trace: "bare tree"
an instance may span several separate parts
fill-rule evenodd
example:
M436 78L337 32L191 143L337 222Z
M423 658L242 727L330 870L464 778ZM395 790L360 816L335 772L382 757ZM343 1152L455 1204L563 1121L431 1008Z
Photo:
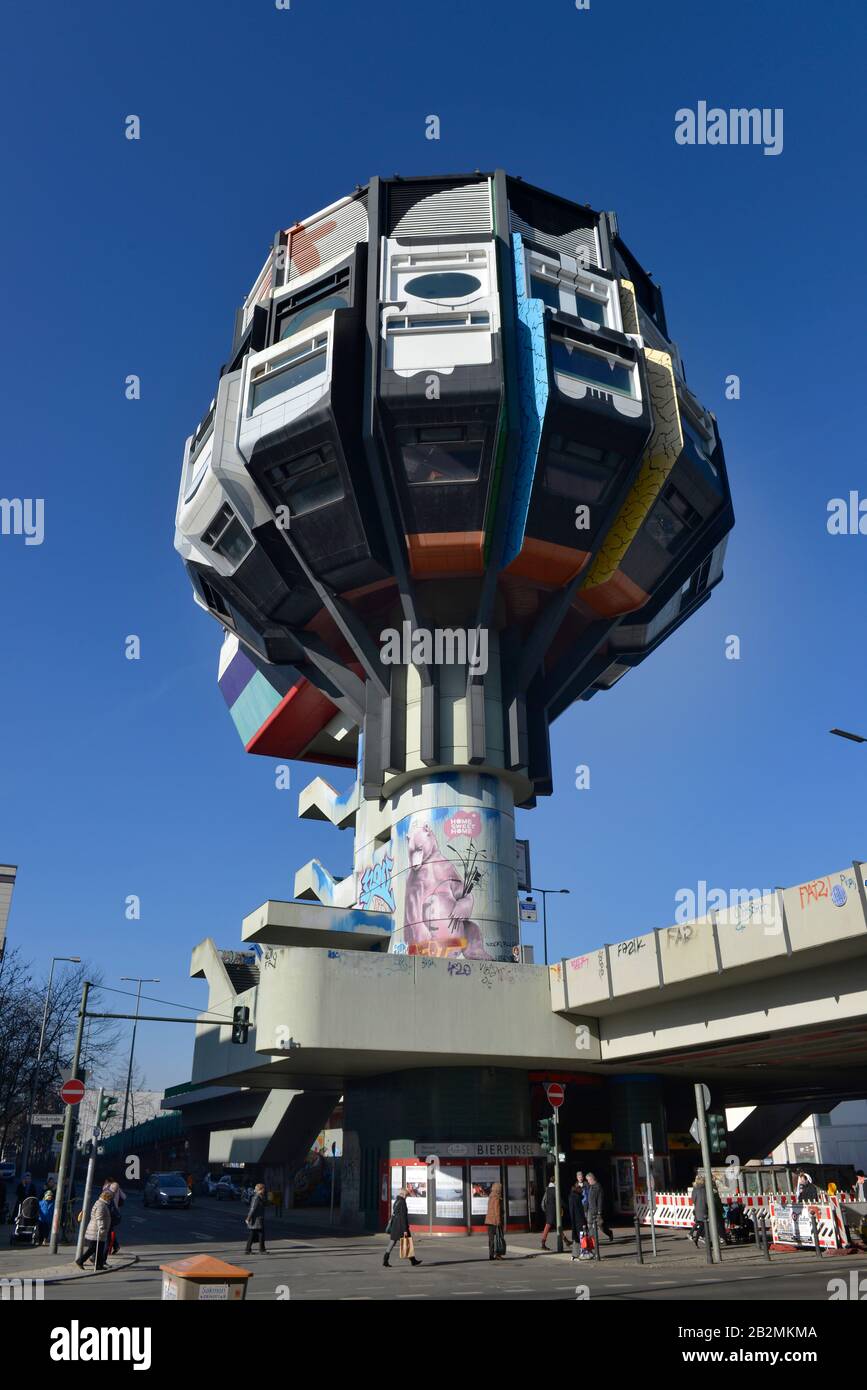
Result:
M41 1056L37 1067L37 1055L48 979L36 981L32 965L21 957L20 948L6 952L0 972L0 1152L23 1138L32 1088L35 1111L57 1111L60 1073L71 1064L83 983L86 978L91 981L90 1001L96 1005L103 974L84 963L72 970L55 973ZM82 1054L82 1064L90 1068L100 1064L117 1048L119 1033L112 1020L88 1019L86 1025L86 1045Z

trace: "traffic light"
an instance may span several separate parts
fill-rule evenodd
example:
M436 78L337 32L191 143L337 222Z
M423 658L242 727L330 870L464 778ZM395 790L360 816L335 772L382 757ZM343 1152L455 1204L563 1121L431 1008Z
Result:
M718 1153L725 1151L727 1140L727 1133L725 1115L721 1113L709 1112L707 1118L709 1145L712 1152Z
M98 1112L96 1123L99 1127L105 1125L113 1116L118 1103L118 1096L103 1095Z
M539 1143L544 1153L549 1154L554 1153L554 1123L552 1119L544 1119L539 1122Z
M233 1011L233 1022L231 1039L232 1043L246 1044L248 1040L250 1011L248 1006L236 1006Z

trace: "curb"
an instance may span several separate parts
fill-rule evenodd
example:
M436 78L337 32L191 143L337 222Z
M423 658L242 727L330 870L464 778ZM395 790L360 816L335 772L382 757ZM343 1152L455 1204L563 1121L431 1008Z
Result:
M120 1257L122 1258L100 1270L89 1269L82 1271L72 1265L73 1272L66 1272L64 1266L39 1269L31 1269L2 1273L2 1279L39 1280L46 1284L74 1281L91 1278L97 1275L109 1274L118 1270L127 1269L138 1262L139 1256L132 1255Z

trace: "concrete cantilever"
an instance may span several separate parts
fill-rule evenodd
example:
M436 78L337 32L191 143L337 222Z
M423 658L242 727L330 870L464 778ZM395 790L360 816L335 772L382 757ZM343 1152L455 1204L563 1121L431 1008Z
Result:
M348 909L303 903L268 900L242 921L242 937L244 941L261 942L273 946L295 946L328 947L359 951L386 949L393 925L391 914L354 908Z

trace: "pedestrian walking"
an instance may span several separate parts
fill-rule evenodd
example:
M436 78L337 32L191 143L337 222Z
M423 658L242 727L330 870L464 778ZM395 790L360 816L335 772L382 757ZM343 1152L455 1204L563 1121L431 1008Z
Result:
M557 1209L556 1187L553 1178L548 1184L542 1199L542 1210L545 1220L541 1241L541 1250L548 1250L547 1239L552 1230L556 1229L558 1216Z
M585 1189L583 1178L583 1174L578 1174L568 1197L568 1208L572 1237L572 1260L591 1258L590 1252L582 1247L582 1239L585 1235L587 1226L586 1219L586 1212L584 1199Z
M692 1189L694 1224L690 1237L697 1247L702 1240L707 1241L709 1233L709 1196L714 1202L717 1218L717 1230L723 1232L723 1212L721 1199L714 1184L709 1195L706 1183L704 1170L700 1170L696 1175Z
M104 1185L104 1189L109 1195L111 1211L111 1223L108 1253L113 1254L120 1253L119 1241L117 1231L121 1221L121 1209L126 1199L126 1194L116 1180L109 1178Z
M80 1259L74 1262L83 1269L86 1262L93 1256L95 1269L105 1269L107 1247L111 1224L111 1207L110 1196L106 1191L102 1191L93 1206L85 1232L85 1240Z
M613 1243L615 1239L613 1231L605 1215L605 1196L604 1189L594 1174L589 1171L586 1176L587 1194L587 1223L591 1233L597 1238L599 1228L607 1235L609 1243Z
M44 1244L49 1241L55 1203L53 1193L50 1189L46 1189L45 1194L38 1204L39 1214L39 1228L40 1244Z
M493 1183L489 1196L485 1220L488 1236L489 1260L502 1259L506 1253L506 1243L503 1228L504 1223L503 1208L503 1189L501 1183Z
M255 1186L245 1221L248 1231L248 1236L245 1251L246 1255L251 1253L254 1237L258 1236L258 1251L262 1254L268 1253L265 1247L265 1212L266 1208L265 1187L263 1183L259 1183Z
M412 1265L418 1265L422 1262L415 1257L406 1201L407 1189L402 1187L395 1198L391 1216L385 1231L392 1241L383 1258L383 1267L390 1267L390 1256L397 1245L400 1249L400 1257L409 1259Z
M867 1179L863 1170L857 1170L854 1191L854 1200L861 1202L867 1201Z
M29 1197L39 1197L39 1193L29 1170L22 1175L22 1180L18 1185L16 1191L16 1199L19 1204Z

